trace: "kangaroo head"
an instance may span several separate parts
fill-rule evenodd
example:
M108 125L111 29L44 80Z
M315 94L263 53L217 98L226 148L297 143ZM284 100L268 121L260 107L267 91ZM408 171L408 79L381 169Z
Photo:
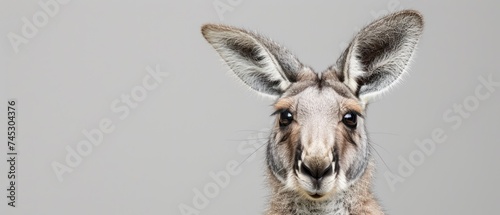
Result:
M248 86L258 92L276 98L274 105L276 121L267 148L267 164L272 174L286 189L297 192L312 200L326 198L337 192L345 190L362 176L370 160L370 153L365 126L365 108L370 99L390 88L398 80L407 68L415 49L423 28L422 16L416 11L401 11L374 21L359 32L334 65L319 74L297 60L289 51L272 41L255 33L227 26L210 24L202 26L202 32L207 41L211 44L238 77Z

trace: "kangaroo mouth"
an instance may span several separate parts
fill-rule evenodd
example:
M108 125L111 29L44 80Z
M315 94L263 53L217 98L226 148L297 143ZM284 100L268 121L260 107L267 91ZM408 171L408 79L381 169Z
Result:
M331 192L324 193L318 192L305 192L307 193L307 197L309 200L316 201L321 201L328 197Z
M308 195L314 199L319 199L325 195L321 195L317 193L311 195L311 194Z

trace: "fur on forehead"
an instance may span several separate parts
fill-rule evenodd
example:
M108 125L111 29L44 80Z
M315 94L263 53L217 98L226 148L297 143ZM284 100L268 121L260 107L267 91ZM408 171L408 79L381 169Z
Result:
M316 73L311 68L305 67L299 74L296 81L289 86L285 91L281 97L290 97L296 95L301 92L305 89L312 86L316 86L320 89L324 87L332 87L342 96L348 98L355 97L354 93L350 89L348 86L341 82L341 81L334 70L334 68L330 68L324 72L320 73Z
M327 88L333 90L334 93L342 98L342 108L351 110L355 111L359 113L364 113L364 106L362 102L355 95L344 83L340 82L335 72L329 70L323 73L318 73L310 72L304 73L298 81L290 85L288 89L284 92L282 96L275 101L274 108L277 110L294 109L295 102L297 98L297 96L308 89L314 88L320 92L326 90Z

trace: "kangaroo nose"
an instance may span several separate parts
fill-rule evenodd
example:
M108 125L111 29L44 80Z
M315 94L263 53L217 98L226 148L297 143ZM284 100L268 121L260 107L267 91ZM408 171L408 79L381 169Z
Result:
M320 181L323 177L331 175L333 171L333 168L331 162L330 165L328 167L324 168L324 167L320 165L316 165L311 167L309 167L303 162L302 162L300 167L300 171L301 173L310 177L313 179Z

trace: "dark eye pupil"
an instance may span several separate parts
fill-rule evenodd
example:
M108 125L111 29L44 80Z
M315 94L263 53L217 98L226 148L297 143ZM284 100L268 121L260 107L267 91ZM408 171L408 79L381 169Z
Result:
M355 113L350 112L346 114L345 114L342 121L347 127L351 128L355 128L357 125L357 114Z
M280 113L280 117L279 122L280 126L286 126L290 124L293 120L293 116L291 112L287 110L285 110Z

